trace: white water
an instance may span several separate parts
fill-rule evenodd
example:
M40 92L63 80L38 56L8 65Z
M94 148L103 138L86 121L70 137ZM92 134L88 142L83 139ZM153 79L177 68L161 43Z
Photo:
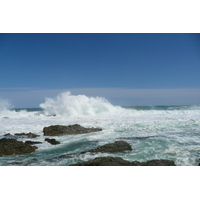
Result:
M44 159L51 158L67 153L76 153L96 147L103 144L117 140L124 140L131 144L133 149L132 153L111 155L112 156L118 156L131 161L135 160L142 161L153 159L173 159L177 165L198 165L198 160L200 157L200 146L199 142L200 134L200 111L199 107L189 109L167 110L143 110L127 109L110 104L106 99L98 97L89 97L82 95L72 95L69 93L63 93L53 99L49 98L39 106L45 110L43 111L28 112L25 110L19 112L7 110L8 107L2 106L0 113L0 135L2 138L4 134L9 133L13 134L15 133L30 132L35 133L41 136L33 140L44 142L37 145L38 149L35 154L31 154L41 161L30 163L30 165L68 165L76 161L92 159L96 156L102 156L101 154L97 155L87 155L76 156L76 159L64 159L51 162ZM44 126L56 125L54 124L64 125L79 124L85 127L101 127L103 131L94 133L72 136L55 137L55 139L61 142L61 145L54 146L44 141L43 130ZM22 157L24 160L24 156L11 156L0 158L0 165L7 165L10 158L13 162ZM26 160L29 160L29 156L25 156ZM7 105L5 102L1 105ZM55 114L57 116L51 116ZM20 139L24 141L26 139Z
M74 116L88 116L109 115L118 115L118 114L122 115L127 113L128 115L128 111L124 109L119 106L114 106L108 102L105 98L99 97L88 97L84 95L76 95L78 96L73 95L72 96L70 92L64 92L66 93L62 93L59 95L54 99L50 98L46 98L46 99L45 103L40 104L40 107L45 110L45 114L50 115Z

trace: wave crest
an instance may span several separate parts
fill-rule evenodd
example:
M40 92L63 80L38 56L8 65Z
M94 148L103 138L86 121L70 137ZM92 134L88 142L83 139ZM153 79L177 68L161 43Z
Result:
M46 98L45 102L41 104L40 105L40 109L41 107L44 111L46 115L55 115L76 116L80 116L85 115L89 116L104 115L112 115L121 114L127 111L127 110L119 106L113 106L110 102L109 104L108 100L102 97L90 97L83 95L73 95L72 96L70 92L65 92L60 94L55 98Z

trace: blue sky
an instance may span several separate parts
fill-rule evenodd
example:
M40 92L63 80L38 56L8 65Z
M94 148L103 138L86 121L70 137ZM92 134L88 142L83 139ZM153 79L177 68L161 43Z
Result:
M105 96L111 103L119 105L159 105L200 104L200 34L163 34L153 33L149 34L145 33L141 34L134 33L122 34L113 33L107 34L98 33L72 34L16 34L0 34L0 99L7 99L11 101L15 107L37 107L40 103L44 102L45 97L53 97L61 92L69 90L74 94L85 94L89 96Z

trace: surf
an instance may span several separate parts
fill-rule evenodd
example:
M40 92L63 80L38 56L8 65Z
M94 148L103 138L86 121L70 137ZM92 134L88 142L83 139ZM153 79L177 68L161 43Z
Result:
M53 98L46 98L44 103L43 103L39 105L43 110L46 115L51 115L72 116L91 116L118 115L122 115L130 113L128 110L119 106L115 106L110 103L106 98L102 97L89 97L85 95L72 95L70 91L59 94L57 97Z

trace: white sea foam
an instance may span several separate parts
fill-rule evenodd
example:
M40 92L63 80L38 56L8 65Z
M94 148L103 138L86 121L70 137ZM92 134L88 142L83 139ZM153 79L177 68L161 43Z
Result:
M121 115L126 114L129 112L127 110L119 106L115 106L108 102L105 98L101 97L88 97L84 95L73 95L72 96L70 92L65 92L60 94L55 98L46 98L46 100L44 103L40 104L40 107L45 110L44 111L46 115L52 115L73 116L88 116L107 115Z
M32 132L40 135L36 140L43 143L38 145L35 157L41 158L40 162L32 163L34 165L61 165L70 164L71 160L67 159L57 162L42 161L46 158L50 158L55 157L54 152L58 152L58 155L66 153L76 153L82 151L86 151L89 144L91 148L121 139L125 140L133 146L134 150L128 154L123 155L125 159L143 161L157 158L160 159L170 159L175 160L177 165L197 165L196 158L199 158L199 145L198 140L200 132L200 111L198 107L189 109L188 107L183 108L177 107L177 109L168 109L136 110L132 108L128 109L113 105L104 98L98 97L88 97L84 95L71 95L70 92L59 94L56 98L48 98L40 106L45 111L30 111L23 110L19 111L9 110L10 104L6 101L1 101L0 120L0 139L7 133L25 133ZM104 131L87 134L66 136L55 138L62 143L58 146L51 145L44 141L43 128L46 126L55 125L57 124L62 125L79 124L85 127L100 127ZM78 146L77 150L73 150L72 145ZM0 166L2 161L5 158L0 158ZM55 114L57 116L48 116ZM76 159L79 159L78 154ZM25 141L27 139L20 139Z

